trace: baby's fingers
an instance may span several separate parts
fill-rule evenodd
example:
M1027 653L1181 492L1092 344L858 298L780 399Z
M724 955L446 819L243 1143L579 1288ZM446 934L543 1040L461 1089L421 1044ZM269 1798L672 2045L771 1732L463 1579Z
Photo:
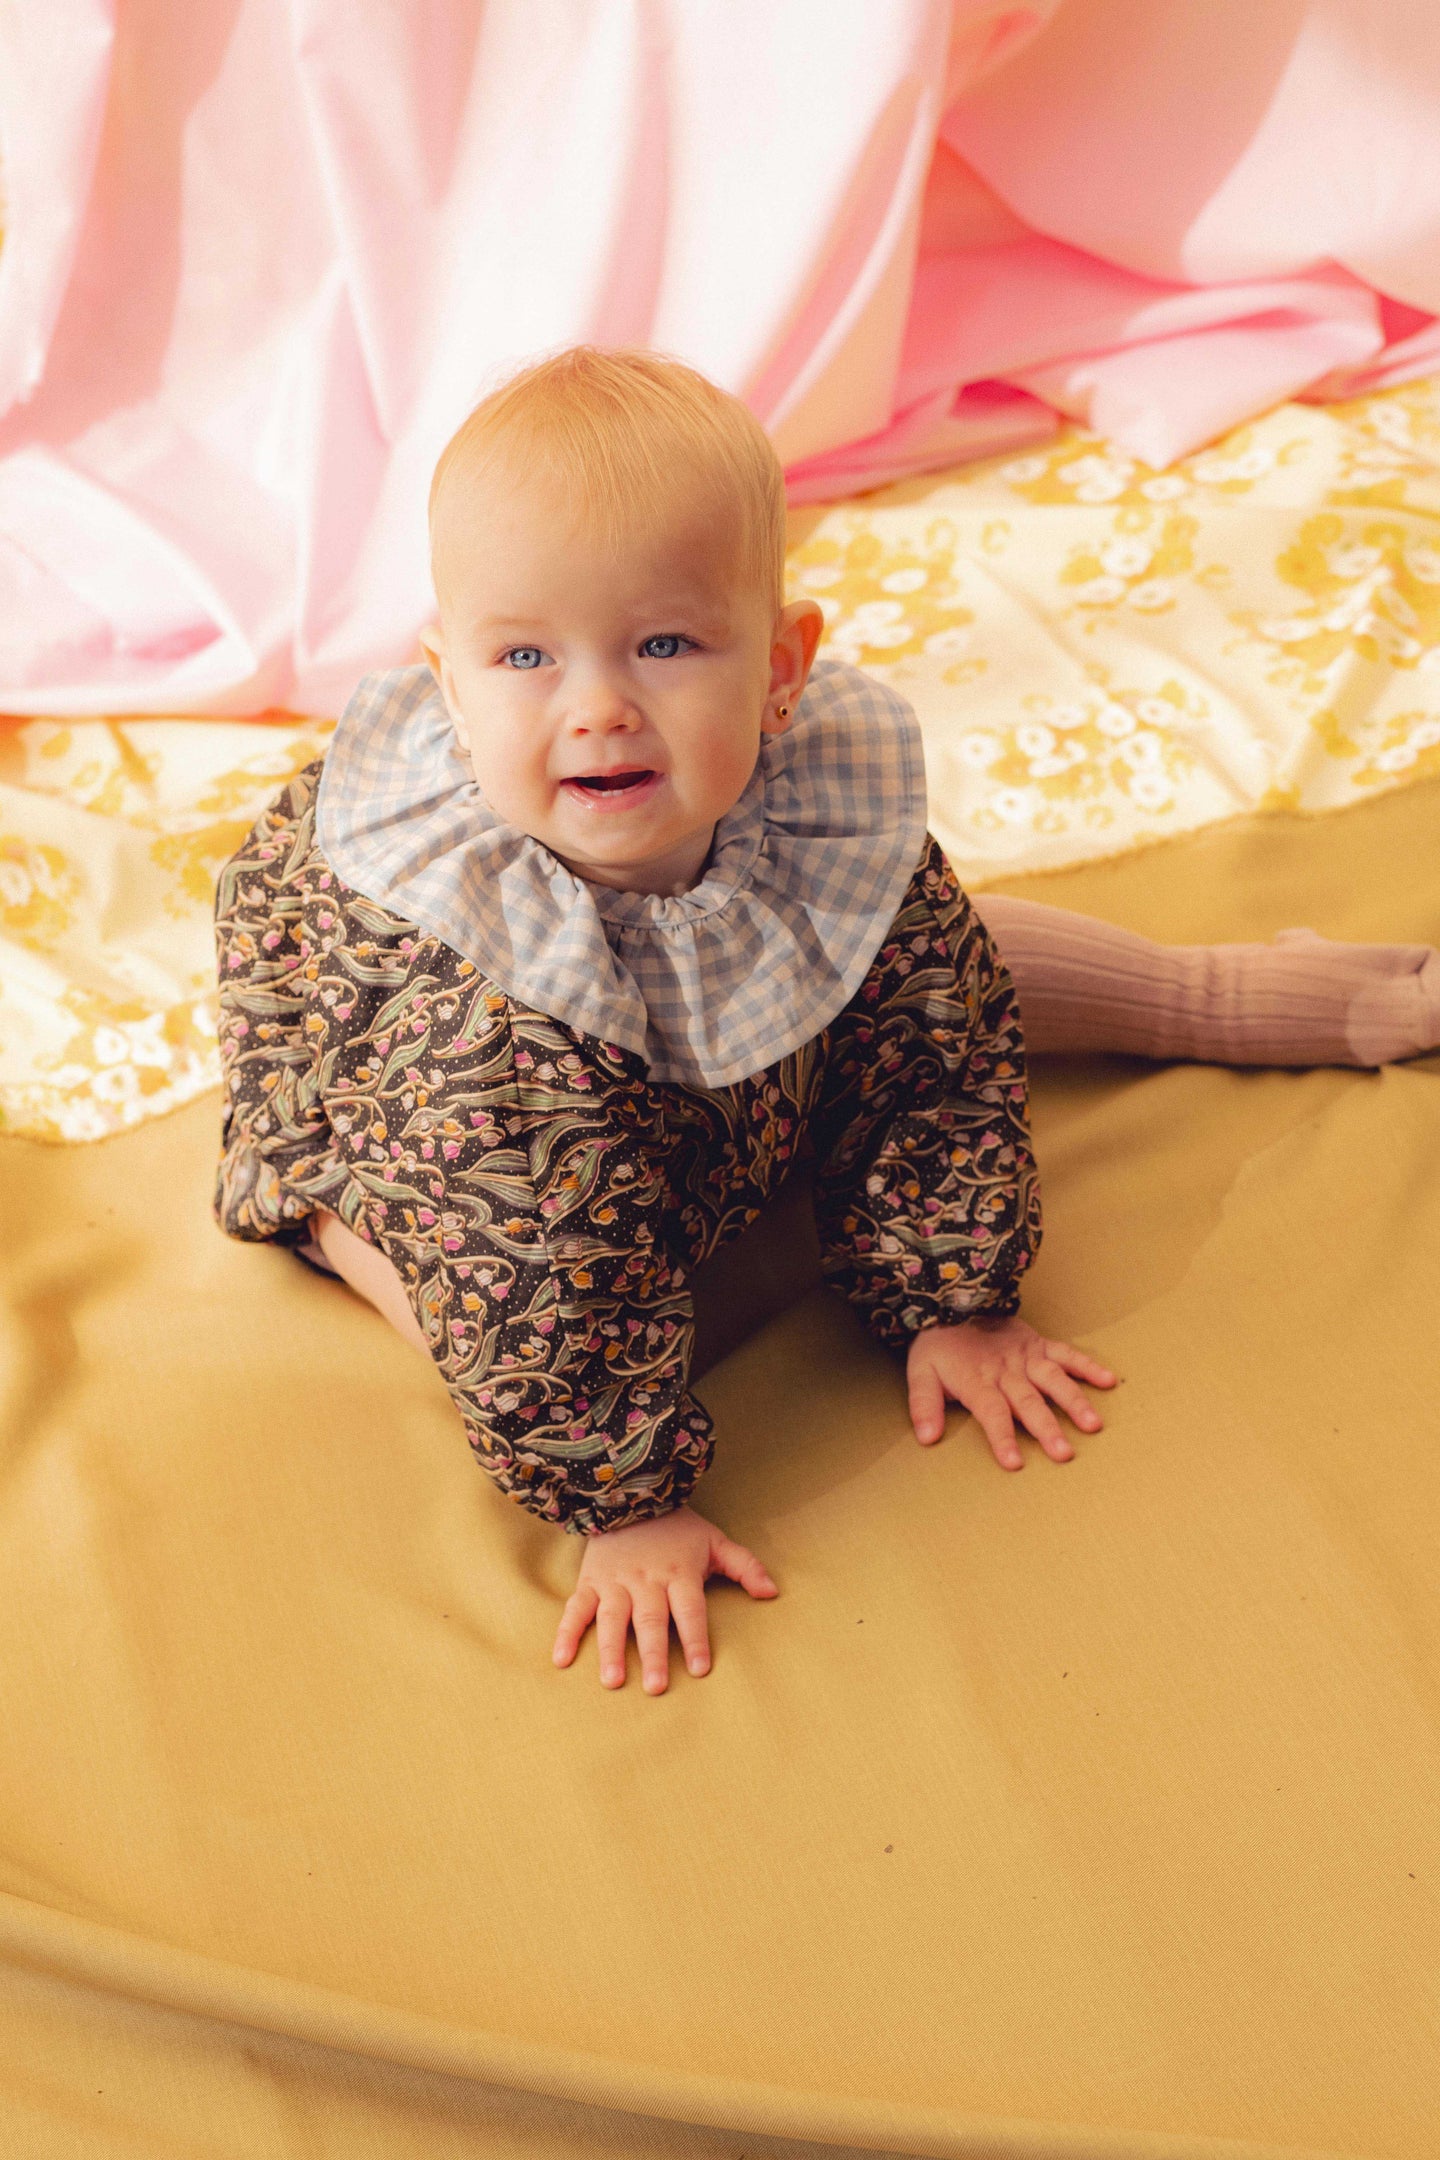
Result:
M916 1364L908 1374L907 1387L910 1417L918 1440L923 1444L931 1444L942 1436L946 1418L944 1386L937 1371L930 1365Z
M1080 1429L1093 1432L1102 1428L1103 1420L1080 1388L1052 1358L1035 1361L1029 1368L1030 1376L1038 1387L1067 1413Z
M712 1541L710 1552L710 1572L719 1572L742 1585L751 1596L778 1594L777 1587L758 1557L738 1542L718 1533Z
M1043 1353L1047 1359L1057 1364L1067 1372L1096 1386L1107 1388L1117 1385L1117 1375L1089 1354L1061 1341L1051 1340L1043 1343Z
M593 1585L587 1583L577 1587L564 1608L558 1628L553 1653L554 1662L558 1665L568 1665L574 1660L579 1644L595 1615L600 1596Z
M1054 1460L1063 1461L1073 1457L1073 1449L1065 1438L1049 1406L1037 1387L1022 1374L1007 1374L1002 1378L1001 1385L1010 1406L1032 1436L1039 1441L1047 1454Z
M992 1387L975 1392L973 1399L967 1400L966 1406L982 1428L996 1458L1005 1467L1022 1468L1022 1457L1015 1438L1014 1425L1008 1404L999 1389Z
M710 1666L706 1604L702 1588L689 1579L672 1581L669 1591L669 1600L682 1650L689 1670L697 1676L706 1673Z

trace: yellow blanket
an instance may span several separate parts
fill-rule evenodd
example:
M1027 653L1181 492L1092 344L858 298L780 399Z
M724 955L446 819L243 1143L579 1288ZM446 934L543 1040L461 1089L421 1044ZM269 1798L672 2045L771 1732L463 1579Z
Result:
M578 1552L486 1485L432 1370L350 1295L277 1253L225 1243L207 1220L215 1098L90 1149L0 1142L5 1397L0 1512L6 1775L0 1788L0 2151L21 2160L629 2160L796 2160L864 2151L1015 2160L1434 2160L1440 2051L1440 1477L1436 1464L1440 1073L1434 1061L1380 1072L1261 1073L1094 1062L1040 1075L1035 1118L1049 1221L1030 1316L1093 1347L1124 1374L1102 1434L1007 1476L964 1419L931 1451L909 1437L897 1370L828 1296L811 1290L715 1367L703 1386L720 1438L701 1504L767 1560L782 1593L768 1604L713 1590L714 1670L657 1698L598 1686L593 1635L567 1672L548 1653ZM1400 940L1440 938L1440 783L1428 781L1324 820L1236 824L1025 888L1172 937L1259 936L1289 924ZM743 1320L735 1296L783 1301L810 1265L794 1211L709 1284L712 1342Z
M1253 810L1328 810L1440 769L1440 382L1431 380L1330 409L1289 405L1161 474L1072 429L1041 453L964 468L793 518L789 587L825 607L831 648L891 681L913 701L924 729L933 827L966 883L1095 859ZM0 1127L49 1139L91 1140L188 1101L216 1080L209 911L214 872L281 781L323 748L330 722L277 714L258 722L133 718L75 723L0 721Z

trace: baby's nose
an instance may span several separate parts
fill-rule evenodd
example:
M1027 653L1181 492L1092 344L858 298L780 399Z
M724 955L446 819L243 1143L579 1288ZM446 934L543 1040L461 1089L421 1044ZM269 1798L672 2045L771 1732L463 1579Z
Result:
M576 687L570 701L568 721L576 731L604 733L633 730L642 724L642 716L619 685L600 681Z

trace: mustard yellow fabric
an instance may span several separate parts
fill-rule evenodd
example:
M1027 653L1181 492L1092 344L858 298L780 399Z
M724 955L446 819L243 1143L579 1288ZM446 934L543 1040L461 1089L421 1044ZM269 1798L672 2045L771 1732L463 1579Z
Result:
M893 684L914 703L924 732L932 827L967 884L1104 857L1257 809L1314 811L1339 807L1440 770L1440 378L1326 408L1289 404L1161 473L1072 428L1040 452L966 466L793 518L788 587L826 610L829 649ZM127 717L74 723L0 718L0 1128L54 1140L95 1140L189 1101L217 1081L209 910L215 872L280 783L323 749L332 721L274 714L257 721Z
M810 1280L802 1211L792 1203L707 1286L711 1352L800 1292L701 1384L721 1437L701 1503L774 1570L778 1599L712 1590L713 1672L655 1697L598 1686L593 1634L569 1671L548 1656L575 1549L486 1484L433 1370L344 1289L210 1226L215 1098L88 1149L0 1141L4 1419L0 1456L0 1653L6 1736L0 1794L0 2151L30 2160L619 2160L791 2160L874 2151L986 2160L1427 2160L1440 2148L1440 1420L1440 1060L1382 1071L1250 1072L1094 1061L1038 1075L1035 1125L1049 1221L1028 1310L1111 1360L1125 1381L1072 1463L1001 1472L967 1420L930 1451L909 1437L897 1369ZM1022 889L1172 937L1258 936L1288 925L1403 940L1440 937L1440 781L1319 820L1240 823Z

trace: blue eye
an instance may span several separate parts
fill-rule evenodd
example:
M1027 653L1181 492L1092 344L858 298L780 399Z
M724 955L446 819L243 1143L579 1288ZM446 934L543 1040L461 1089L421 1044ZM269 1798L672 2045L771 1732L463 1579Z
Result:
M539 648L529 647L512 648L503 657L505 664L520 670L531 670L541 665L545 657Z
M667 659L678 656L682 646L690 645L694 642L677 634L659 634L646 640L640 648L640 656L661 659Z

